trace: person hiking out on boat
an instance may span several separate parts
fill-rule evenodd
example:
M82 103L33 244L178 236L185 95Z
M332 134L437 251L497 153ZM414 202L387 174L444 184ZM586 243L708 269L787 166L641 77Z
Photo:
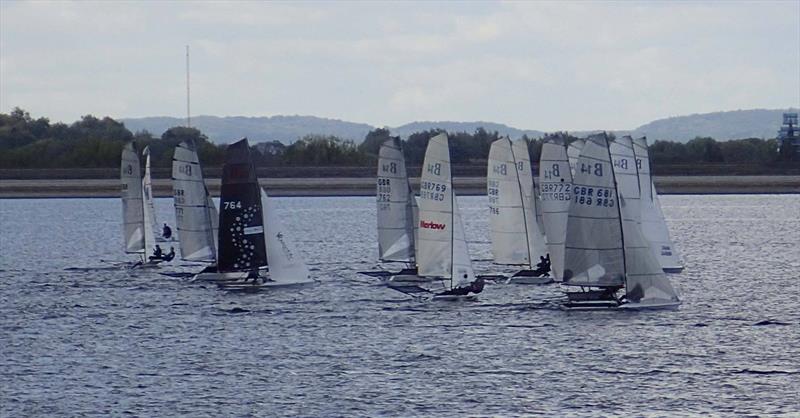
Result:
M163 256L163 260L168 262L175 258L175 251L173 246L170 247L170 252Z
M477 294L482 292L485 283L483 278L479 278L474 281L468 285L464 286L457 287L451 290L442 292L437 294L437 296L465 296L471 293Z
M537 268L533 272L535 276L543 276L551 271L551 266L549 258L549 254L545 257L540 256L540 261L537 265Z
M151 260L161 260L163 257L163 252L160 246L161 245L156 245L153 252L153 255L148 258Z
M172 231L170 227L165 223L164 223L162 231L162 237L166 239L170 239L172 236Z

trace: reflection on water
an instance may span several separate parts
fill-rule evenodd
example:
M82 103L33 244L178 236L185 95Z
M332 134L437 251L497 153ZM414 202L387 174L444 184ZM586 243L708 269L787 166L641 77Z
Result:
M371 198L278 198L281 213L321 284L307 289L249 295L230 294L151 271L109 270L110 263L132 259L122 254L121 208L117 199L0 200L0 404L1 416L137 413L144 416L185 415L406 415L613 414L796 414L800 380L800 283L800 196L744 196L665 196L662 203L674 238L686 261L686 272L671 277L685 304L678 311L651 313L602 312L578 313L558 310L559 287L489 286L475 303L417 303L354 273L375 267L375 208ZM473 259L490 259L485 197L461 197L460 201ZM159 220L175 223L170 200L158 199ZM180 261L162 271L191 271L199 268ZM489 263L477 262L476 271L496 270Z

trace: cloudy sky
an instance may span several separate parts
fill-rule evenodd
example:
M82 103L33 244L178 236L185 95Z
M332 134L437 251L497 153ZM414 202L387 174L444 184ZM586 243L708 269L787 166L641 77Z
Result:
M721 2L443 2L222 2L20 2L0 1L0 111L7 112L17 106L55 121L71 122L86 114L116 117L185 116L185 45L191 48L192 114L262 116L281 114L312 115L392 127L416 120L492 121L532 130L630 129L657 118L723 110L800 107L800 1Z

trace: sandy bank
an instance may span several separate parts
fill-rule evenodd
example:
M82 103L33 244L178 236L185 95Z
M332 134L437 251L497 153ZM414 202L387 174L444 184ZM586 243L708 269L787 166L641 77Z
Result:
M661 176L655 178L656 186L661 194L753 194L800 193L800 176ZM71 197L118 197L120 188L118 179L37 179L35 180L0 180L0 198ZM260 179L261 184L272 196L316 196L375 195L375 179L367 177L337 177L335 178L276 178ZM459 195L480 195L486 192L486 177L455 177L455 188ZM172 195L170 179L154 179L154 191L157 196L167 197ZM219 195L220 179L208 179L207 183L212 194ZM411 179L414 187L418 188L418 179Z

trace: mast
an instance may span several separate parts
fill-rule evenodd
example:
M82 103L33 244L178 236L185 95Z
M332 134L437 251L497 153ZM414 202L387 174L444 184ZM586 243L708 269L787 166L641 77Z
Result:
M454 287L455 265L455 247L454 243L455 239L454 235L455 227L455 194L453 184L452 168L452 164L450 164L449 174L450 176L450 183L451 191L450 189L451 199L451 209L450 213L451 217L450 225L451 225L450 231L451 267L450 280L451 284L450 289L452 290ZM445 143L447 143L447 148L448 156L450 155L449 140Z
M190 105L190 64L189 45L186 45L186 100L187 122L187 127L191 128Z
M607 134L603 133L605 143L609 158L613 182L614 184L617 203L617 207L620 231L623 263L623 283L627 286L627 267L625 246L623 222L621 211L621 198L619 192L619 187L614 170L614 163L611 154Z
M526 248L528 254L529 262L529 266L532 270L533 264L533 255L531 252L530 242L530 238L528 232L528 224L526 212L525 201L525 195L523 192L519 172L517 165L516 156L513 149L513 144L511 140L507 137L508 142L511 149L511 154L517 181L517 185L520 193L520 200L522 204L523 222L524 230L525 232ZM526 149L527 147L527 141L526 143Z

